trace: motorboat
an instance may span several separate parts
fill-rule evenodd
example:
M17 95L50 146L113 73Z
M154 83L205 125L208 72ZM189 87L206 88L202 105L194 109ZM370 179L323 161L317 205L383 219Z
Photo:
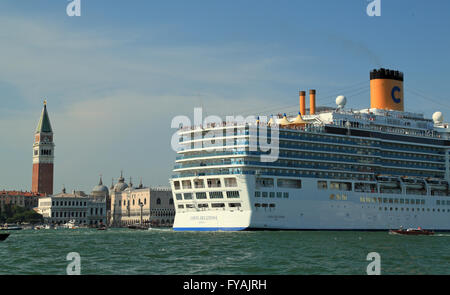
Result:
M45 224L47 225L39 225L34 227L35 230L48 229L52 228L49 226L51 225Z
M150 227L139 224L135 224L133 225L129 225L128 228L131 229L144 230L148 230L149 228Z
M80 227L75 225L75 220L71 220L69 221L62 226L65 228L72 229L76 229Z
M15 230L22 230L23 228L19 226L10 226L6 225L5 227L0 227L0 230L6 230L10 231Z
M411 228L405 229L401 228L397 230L390 230L389 232L390 234L409 235L434 235L434 231L431 231L425 230L420 227L416 228Z
M105 224L100 224L98 228L96 229L99 230L107 230L107 228Z

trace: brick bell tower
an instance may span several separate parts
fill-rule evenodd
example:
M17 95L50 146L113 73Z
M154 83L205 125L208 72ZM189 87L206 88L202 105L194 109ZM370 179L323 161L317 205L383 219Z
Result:
M49 195L53 194L54 153L53 133L48 114L47 112L46 101L44 101L44 106L35 133L33 148L33 160L32 183L32 192L37 193L43 193Z

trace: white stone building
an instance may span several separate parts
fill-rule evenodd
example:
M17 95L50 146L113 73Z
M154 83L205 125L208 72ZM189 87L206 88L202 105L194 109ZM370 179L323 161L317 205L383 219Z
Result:
M43 216L46 223L51 224L64 224L74 220L76 225L95 226L106 223L106 198L100 199L102 198L88 196L82 192L66 193L64 188L62 193L47 197L39 198L39 211Z
M126 184L122 175L117 183L110 188L111 210L111 226L120 227L141 223L155 227L161 226L172 227L175 215L174 203L170 188L156 188L144 187L141 183L138 187L134 187L130 179L130 184Z

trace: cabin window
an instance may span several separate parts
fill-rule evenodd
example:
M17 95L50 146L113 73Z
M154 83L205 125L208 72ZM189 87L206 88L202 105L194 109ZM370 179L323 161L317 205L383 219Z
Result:
M236 178L225 178L224 180L225 182L225 186L228 187L237 187L237 182Z
M221 187L220 179L216 179L217 178L213 179L207 179L208 187L210 188L214 188Z
M223 194L220 190L220 192L209 192L210 199L216 199L223 198Z
M256 186L259 187L274 187L274 180L271 178L258 178L256 181Z
M301 189L302 185L301 180L291 179L278 179L277 182L277 186L279 187L292 188L297 189Z
M318 181L317 183L318 189L327 189L327 181Z
M190 189L192 188L191 183L191 181L189 180L183 180L182 183L183 189Z
M240 197L239 192L240 191L227 191L226 194L227 194L227 198L238 198Z
M204 183L203 179L195 179L194 182L194 187L197 188L204 188Z
M207 195L206 192L197 192L196 195L196 199L207 199Z

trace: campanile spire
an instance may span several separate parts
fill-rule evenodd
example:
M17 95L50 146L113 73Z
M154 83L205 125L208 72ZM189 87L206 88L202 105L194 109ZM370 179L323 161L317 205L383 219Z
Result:
M32 184L32 192L39 193L44 193L49 195L53 194L54 153L53 131L50 122L49 116L47 110L47 101L44 99L44 104L35 133L33 148L33 161Z

